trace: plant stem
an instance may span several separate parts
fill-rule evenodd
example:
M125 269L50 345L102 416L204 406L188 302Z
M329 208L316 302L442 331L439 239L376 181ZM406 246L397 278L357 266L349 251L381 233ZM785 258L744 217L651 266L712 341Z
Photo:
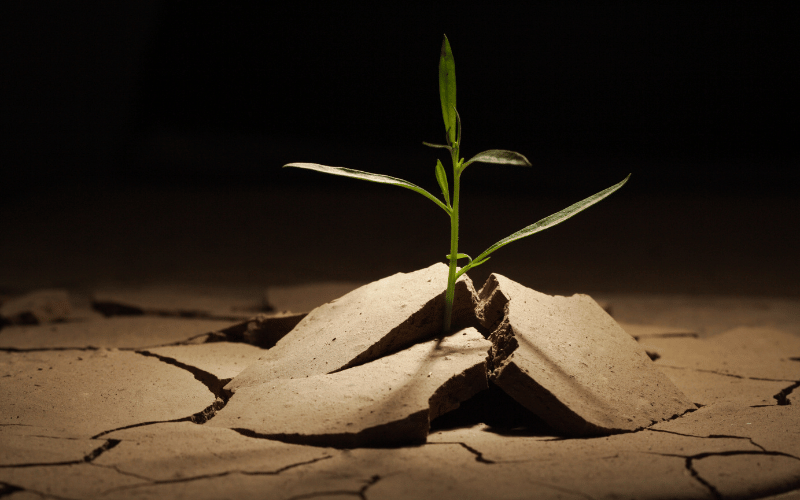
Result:
M454 147L452 157L454 166L452 207L451 218L450 260L449 267L448 282L445 297L445 308L443 326L443 333L446 334L450 333L457 267L458 253L459 210L460 176L458 160L458 148Z

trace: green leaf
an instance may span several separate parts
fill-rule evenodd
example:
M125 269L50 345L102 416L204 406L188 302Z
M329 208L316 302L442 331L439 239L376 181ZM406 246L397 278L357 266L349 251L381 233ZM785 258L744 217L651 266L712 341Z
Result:
M454 112L456 116L457 128L457 135L456 142L459 147L460 147L462 139L462 127L461 122L460 115L454 105L453 108L453 112Z
M434 196L422 188L402 179L397 178L380 174L376 174L342 167L328 166L310 163L291 163L283 166L284 168L289 167L316 171L333 175L354 178L372 182L398 186L406 188L421 194L434 202L440 207L449 215L451 214L451 209Z
M457 272L455 276L455 280L456 280L467 271L473 268L483 264L488 261L492 257L486 257L481 260L473 260L463 267Z
M423 141L423 144L429 147L436 148L442 148L447 149L452 151L452 149L451 147L447 145L443 145L430 143Z
M435 173L437 181L442 191L446 205L451 207L448 182L446 173L441 161L437 159L437 165L436 163Z
M457 260L465 258L469 259L470 263L472 260L472 259L469 255L462 253L458 253L457 256ZM447 254L446 259L449 261L451 258L451 254Z
M494 149L479 153L473 157L463 165L462 170L474 162L497 164L504 164L522 166L532 166L525 156L516 152L505 150Z
M474 261L463 268L462 273L468 269L483 262L494 251L509 243L531 235L556 225L568 219L604 199L622 187L629 180L631 173L626 178L619 183L589 197L570 206L531 225L526 227L499 241L491 246L477 257Z
M447 133L448 144L453 145L456 141L456 117L454 109L456 106L456 83L454 59L448 39L444 35L441 49L439 65L439 87L440 99L444 122Z

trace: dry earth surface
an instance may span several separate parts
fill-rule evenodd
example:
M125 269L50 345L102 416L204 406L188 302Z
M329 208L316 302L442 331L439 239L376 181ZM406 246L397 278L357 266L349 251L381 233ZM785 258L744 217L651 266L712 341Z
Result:
M460 363L454 372L471 374L484 355L429 358L419 374L430 386L409 390L417 402L410 422L433 420L422 441L390 447L363 447L364 442L337 438L302 445L286 437L290 433L265 431L269 419L237 404L238 395L223 388L271 350L267 349L303 319L303 314L358 285L329 283L272 288L262 293L234 289L206 290L165 287L98 289L88 297L62 290L45 291L31 297L3 296L0 314L7 320L0 332L0 497L16 500L46 498L273 498L277 499L502 498L762 498L799 499L800 489L800 300L790 299L617 295L594 297L654 360L654 364L698 409L634 431L590 438L574 438L555 431L493 385L477 394L462 391L455 400L435 406L419 394L437 391L439 367ZM369 397L355 389L371 375L356 370L426 346L417 347L318 379L275 380L262 395L275 394L263 404L279 407L286 394L325 393L325 386L353 386L340 399ZM336 410L307 400L305 406L290 408L282 425L318 426L320 435L337 423L324 423ZM489 344L474 328L465 330L457 352L488 351ZM375 403L402 412L396 400L388 396ZM244 418L261 433L235 421ZM264 314L252 321L241 320L260 311ZM375 426L367 416L363 427Z

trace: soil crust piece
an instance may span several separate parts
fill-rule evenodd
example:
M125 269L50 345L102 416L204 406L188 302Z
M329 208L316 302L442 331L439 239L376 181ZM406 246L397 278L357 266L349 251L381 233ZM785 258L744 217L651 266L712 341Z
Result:
M493 331L490 338L493 344L488 361L489 379L554 428L568 435L601 435L637 430L695 409L695 405L662 373L657 369L642 347L613 320L591 297L577 294L571 297L551 296L529 289L501 275L492 274L480 292L477 314L483 325Z
M292 443L345 448L406 445L425 443L431 420L458 407L460 403L487 388L486 371L486 353L491 344L474 328L467 328L442 339L435 339L368 363L332 374L326 374L288 380L274 380L260 385L241 387L222 410L206 425L234 428L255 435Z
M447 283L447 266L439 263L411 273L399 273L361 287L312 311L258 361L246 369L225 388L234 392L241 388L259 384L275 379L291 379L331 373L368 362L396 352L413 344L433 338L441 332L444 309L444 293ZM456 283L453 317L454 329L475 325L475 292L471 281L465 274Z

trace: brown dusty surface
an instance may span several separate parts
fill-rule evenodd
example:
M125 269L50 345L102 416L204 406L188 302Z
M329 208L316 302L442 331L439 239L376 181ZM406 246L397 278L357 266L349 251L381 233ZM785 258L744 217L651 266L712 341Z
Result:
M46 498L265 498L288 499L311 498L454 498L757 498L780 494L780 499L797 500L800 484L800 318L797 300L703 298L695 302L676 296L607 295L600 298L654 359L657 367L700 408L681 417L635 432L590 439L566 438L527 417L513 422L499 418L519 410L507 401L490 407L465 404L435 421L425 444L392 448L342 449L286 443L218 426L236 396L226 405L222 386L265 350L219 333L237 322L219 313L248 302L233 294L221 294L214 300L205 297L205 319L181 317L181 311L104 318L76 299L65 322L36 325L8 325L0 329L0 497L16 500ZM313 287L307 287L303 304L313 303ZM264 292L253 294L251 304L263 304ZM183 310L188 299L175 299L174 306ZM280 309L295 309L289 302Z

